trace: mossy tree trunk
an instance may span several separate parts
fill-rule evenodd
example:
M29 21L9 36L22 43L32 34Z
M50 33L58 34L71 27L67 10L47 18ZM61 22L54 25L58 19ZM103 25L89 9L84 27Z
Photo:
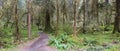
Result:
M114 28L113 33L119 32L120 34L120 0L116 0L116 15L114 24Z
M56 4L57 10L57 15L56 26L56 34L60 33L59 32L59 0L56 0Z
M74 1L74 7L73 5L74 9L74 21L73 25L74 23L73 28L73 34L76 35L77 33L77 29L76 31L77 27L76 28L77 24L76 26L77 22L77 0Z
M15 0L14 3L15 3L14 6L14 11L13 9L14 13L14 17L15 29L15 34L14 32L15 38L15 42L20 42L20 37L19 24L19 20L17 15L18 15L17 5L18 1L19 0Z

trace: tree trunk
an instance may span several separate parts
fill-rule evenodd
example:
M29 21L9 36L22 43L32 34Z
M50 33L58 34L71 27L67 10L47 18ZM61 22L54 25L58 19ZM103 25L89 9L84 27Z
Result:
M57 6L56 5L57 9L57 21L56 30L56 34L58 34L59 30L59 0L56 0Z
M18 16L17 15L18 11L17 8L17 4L18 0L15 0L14 11L14 17L15 21L14 19L15 25L15 34L14 32L15 36L15 42L20 42L20 36L19 27L18 23L19 24Z
M67 0L62 0L62 5L63 3L62 8L63 9L61 9L63 13L63 27L65 25L67 16L67 4L66 6Z
M83 28L82 33L85 33L85 0L83 1L84 7L84 12L83 10L84 14L83 17L84 15L83 20Z
M28 3L27 4L28 9L27 7L28 11L28 16L27 14L28 20L27 18L28 22L28 38L32 37L31 36L31 9L30 11L31 7L30 3L31 5L31 0L27 0Z
M91 21L93 22L90 22L94 25L92 27L93 31L92 29L93 32L97 30L98 30L99 19L98 14L98 0L92 0L92 7L91 12L92 18L91 16L92 20Z
M114 28L113 33L119 32L120 34L120 26L119 28L120 24L120 0L116 0L116 15L114 24Z
M105 0L106 4L106 10L105 10L106 12L105 16L106 14L105 21L105 25L106 25L104 29L104 31L108 31L109 29L108 28L110 24L110 22L109 11L110 11L109 8L108 3L109 5L109 0Z
M73 5L74 9L74 21L73 30L73 34L76 35L77 34L76 29L76 25L77 21L76 23L77 11L77 0L74 1L74 7Z
M82 33L86 33L87 32L86 27L88 23L88 15L89 17L88 12L88 0L84 0L83 2L84 6L84 10L83 13L84 11L83 16L84 16L83 19L83 28Z

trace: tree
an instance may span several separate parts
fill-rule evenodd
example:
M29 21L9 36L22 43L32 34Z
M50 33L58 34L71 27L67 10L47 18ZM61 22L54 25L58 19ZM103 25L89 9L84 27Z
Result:
M14 10L13 14L14 12L14 17L15 29L15 34L14 32L15 38L15 42L20 42L20 35L19 26L19 22L18 15L17 17L18 11L17 6L18 0L15 0L14 3L14 7L13 12Z
M109 0L105 0L106 5L105 10L106 12L105 16L106 14L105 21L105 25L106 25L104 29L104 31L108 31L109 29L108 28L110 24L111 19L110 15L111 16L109 12L112 11L108 8L110 8L110 2L109 4L110 1Z
M89 19L93 25L92 30L93 28L92 32L93 31L97 30L98 27L97 27L99 23L99 19L98 12L98 0L92 0L92 1L91 5L92 4L91 8L92 6L91 11L91 15L92 15L91 19Z
M77 32L76 28L77 30L76 25L77 21L76 23L77 13L77 0L75 0L74 3L74 22L73 29L73 33L75 36Z
M45 21L44 25L45 25L44 31L49 32L53 31L52 30L51 23L50 24L51 20L51 15L52 17L55 9L54 4L51 0L34 0L34 4L39 5L39 7L43 8L43 14L46 16L44 17ZM41 9L41 11L42 11L42 10Z
M56 4L57 10L57 19L56 30L56 34L58 34L59 28L59 0L56 0L57 6Z
M28 25L27 23L28 29L28 38L32 37L31 36L31 9L30 11L31 7L31 0L27 0L27 11L28 9L27 21Z
M83 13L84 11L83 16L84 16L83 19L83 28L82 33L86 33L87 32L86 27L88 22L87 19L89 15L88 14L88 3L89 1L88 0L85 0L83 1L84 9Z
M62 5L61 10L61 11L63 15L63 27L64 25L65 24L67 20L65 19L69 16L67 16L67 10L68 12L67 7L67 0L62 0L61 3L61 7Z
M116 0L116 15L114 24L114 28L113 33L119 32L120 34L120 0Z

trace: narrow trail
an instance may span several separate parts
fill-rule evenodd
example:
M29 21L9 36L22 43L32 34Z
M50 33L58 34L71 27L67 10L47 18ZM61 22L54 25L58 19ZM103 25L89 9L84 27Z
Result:
M36 38L37 39L32 40L20 45L15 48L14 48L11 50L6 50L9 51L59 51L54 47L48 46L49 41L49 37L51 37L47 34L42 32L38 34L40 34L40 37ZM104 44L100 46L90 47L89 46L85 48L78 48L74 47L72 50L72 48L65 51L89 51L91 49L95 51L105 51L105 49L114 47L115 46L120 44L120 42L116 40L117 41L115 41L108 43L104 43ZM119 48L119 50L120 50L120 49Z
M53 47L49 46L48 45L49 39L49 35L45 33L42 32L38 34L40 34L40 37L30 42L24 44L26 45L19 47L20 49L18 50L23 51L57 51L57 49Z

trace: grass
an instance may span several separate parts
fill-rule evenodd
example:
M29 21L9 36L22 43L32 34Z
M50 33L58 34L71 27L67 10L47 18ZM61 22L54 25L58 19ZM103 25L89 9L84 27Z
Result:
M71 30L67 30L68 26L66 29L65 27L64 31L63 31L59 31L61 32L57 37L52 35L55 35L53 34L55 33L51 34L50 44L49 45L57 47L57 48L61 51L65 50L63 51L70 49L83 49L90 48L91 43L93 46L102 46L102 45L107 43L107 44L111 43L115 40L116 40L120 41L120 39L119 35L120 35L119 33L113 34L112 33L110 28L110 31L106 31L102 32L101 30L101 32L87 33L86 34L80 33L76 35L78 36L73 36L71 32L73 31ZM4 29L1 30L4 32L6 33L3 33L4 37L0 37L3 39L0 39L2 41L8 42L5 44L6 47L2 49L0 49L0 51L6 51L12 49L10 50L15 49L16 45L14 45L13 40L14 40L13 33L12 33L14 29L8 28ZM25 29L20 29L21 34L22 38L21 40L24 41L22 42L28 41L27 34L28 36L27 32L27 28L23 28ZM104 51L120 51L120 45L116 45L112 46L112 47L108 49L104 49ZM32 39L33 39L39 36L38 32L39 32L37 29L37 27L33 27L32 30ZM65 30L65 32L66 32L68 33L64 33ZM69 29L71 29L70 27ZM4 35L5 34L7 35Z
M92 33L84 34L80 33L82 34L77 34L77 37L72 35L67 35L67 37L68 38L64 38L65 35L66 37L66 35L62 34L57 36L60 37L60 38L55 37L51 39L56 39L54 40L56 41L52 40L53 41L52 46L55 46L59 48L58 49L62 50L73 49L77 49L90 48L91 43L93 46L98 46L98 47L103 45L106 44L111 44L113 41L118 40L120 43L120 37L112 36L115 35L110 33L112 32L108 31L109 32L105 31L107 32L95 32L94 34ZM118 51L116 50L120 51L120 45L115 45L111 47L109 48L111 49L104 49L104 51ZM66 49L60 48L64 46L59 47L59 45L61 45L62 44L66 44L67 48L66 46ZM63 38L66 40L59 41L59 39L62 39ZM66 41L66 43L62 43L62 41ZM56 42L58 42L57 46L56 46ZM69 43L70 45L71 46L68 45ZM62 37L60 36L63 35Z
M96 46L100 46L104 44L105 43L111 43L115 40L119 40L120 42L120 37L113 36L111 33L112 32L104 32L104 34L100 32L95 32L93 35L92 33L86 34L82 34L82 33L77 35L77 37L76 37L72 35L67 35L64 33L60 35L57 37L56 37L52 35L51 34L52 40L49 41L52 41L54 41L54 42L55 43L52 42L52 45L50 46L57 46L55 47L60 46L57 48L61 51L64 51L70 49L83 49L91 47L88 45L90 44L94 44ZM104 51L120 51L120 45L116 45L112 46L112 47L108 49L104 49ZM0 50L1 51L5 51L9 50L9 48L4 49ZM65 40L60 40L63 38ZM59 41L58 44L56 42L57 41ZM63 44L63 41L67 41L65 42ZM25 30L22 32L25 33ZM11 51L12 49L10 47ZM56 40L56 41L55 41L54 40ZM64 48L61 48L62 47ZM67 49L64 49L65 48Z
M3 33L1 34L0 35L0 40L4 45L4 49L0 49L0 51L5 51L3 50L7 51L5 50L11 48L16 47L15 43L14 42L14 35L13 37L14 28L8 28L10 27L6 28L0 29L0 33ZM27 28L23 28L25 29L20 28L20 36L22 37L21 40L23 42L25 42L29 40L27 37L28 37L27 30ZM33 27L35 28L32 28L31 39L35 39L34 38L39 36L38 32L37 27Z

